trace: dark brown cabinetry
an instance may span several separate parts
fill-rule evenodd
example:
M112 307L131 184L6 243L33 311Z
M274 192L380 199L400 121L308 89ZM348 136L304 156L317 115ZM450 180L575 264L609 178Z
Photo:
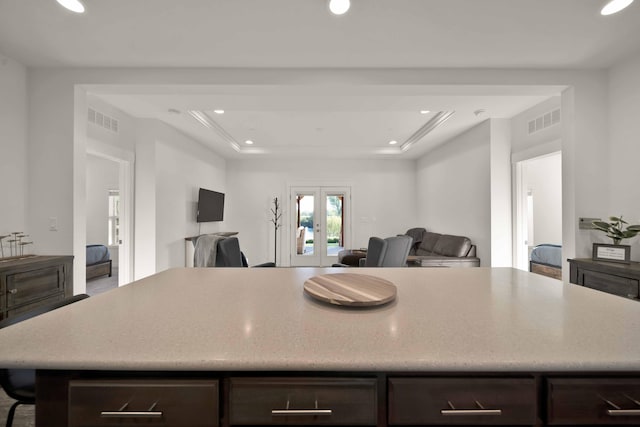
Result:
M38 371L36 416L37 426L62 427L162 425L167 427L188 426L232 427L237 426L437 426L456 425L473 426L620 425L640 425L640 379L637 375L599 376L595 372L580 375L504 373L499 375L473 373L437 376L433 374L302 372L292 375L265 372L243 373L221 372L174 372L158 373L63 371Z
M547 385L548 406L548 425L640 425L640 379L606 378L550 378Z
M73 256L33 256L24 258L0 261L0 319L10 317L52 301L60 300L73 294Z
M218 427L219 421L218 400L219 402L218 385L217 380L195 379L158 379L126 380L74 380L69 383L69 402L68 423L69 427L103 426L114 426L160 425L167 427Z
M534 425L537 419L537 401L536 384L534 378L389 378L389 425Z
M377 390L375 378L306 378L231 378L229 390L229 408L230 425L344 425L351 426L362 425L375 426L377 422Z
M632 299L636 300L640 299L640 263L634 262L626 264L612 262L596 261L589 259L569 259L570 267L570 282L576 284Z

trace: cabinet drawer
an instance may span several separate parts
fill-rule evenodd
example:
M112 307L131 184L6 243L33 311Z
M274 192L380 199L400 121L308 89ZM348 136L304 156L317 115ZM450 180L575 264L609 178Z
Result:
M607 378L579 379L553 378L548 380L548 424L553 425L640 425L640 378L634 379Z
M376 380L371 378L230 378L229 412L231 425L377 425L377 391Z
M537 419L537 397L535 381L531 378L389 378L389 425L528 425L535 424Z
M635 279L581 269L580 274L581 285L582 284L586 287L629 298L639 298L639 281Z
M31 310L46 304L50 304L64 299L64 295L65 294L61 293L51 295L44 299L39 300L30 303L17 306L11 307L7 311L7 317L12 317Z
M218 396L218 382L214 380L150 380L74 380L69 383L69 427L119 426L123 427L145 425L200 427L215 427L219 425Z
M63 265L56 265L7 275L6 281L7 303L7 308L29 303L36 300L41 299L50 295L64 291L64 282L65 278Z

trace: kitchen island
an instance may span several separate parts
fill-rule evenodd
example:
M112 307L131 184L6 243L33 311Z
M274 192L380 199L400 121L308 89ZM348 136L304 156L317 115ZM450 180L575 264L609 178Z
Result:
M220 269L172 269L0 331L0 366L8 368L38 368L37 422L38 426L137 425L140 417L166 425L400 425L447 425L640 424L640 370L640 303L511 268L445 269L349 269L349 273L368 274L389 280L397 286L396 301L373 309L338 307L314 300L303 293L304 280L316 275L345 272L341 269L288 268ZM158 389L162 398L150 398L148 407L130 397L151 394ZM179 400L188 395L188 403Z

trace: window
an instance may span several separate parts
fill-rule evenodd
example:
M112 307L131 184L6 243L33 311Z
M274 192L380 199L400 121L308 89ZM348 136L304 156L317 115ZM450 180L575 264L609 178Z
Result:
M119 209L120 207L119 190L109 190L108 193L108 245L118 245L120 241L119 236Z

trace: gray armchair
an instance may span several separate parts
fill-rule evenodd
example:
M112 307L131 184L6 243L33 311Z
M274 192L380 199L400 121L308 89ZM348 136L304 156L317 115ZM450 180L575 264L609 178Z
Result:
M376 237L372 237L369 239L367 253L366 257L359 260L359 266L366 267L382 267L383 265L384 258L386 255L388 246L388 242L386 240Z
M413 240L410 236L400 235L383 239L376 237L369 238L369 244L366 257L359 260L359 267L402 267L406 266L408 256Z
M411 236L404 235L391 237L384 239L387 243L387 249L382 261L382 267L404 267L407 263L407 258L411 249L413 240Z
M235 237L229 237L224 239L218 240L217 245L216 263L215 264L216 267L247 267L248 263L243 253L241 252L238 239ZM254 267L275 267L275 263L270 262L257 265Z

